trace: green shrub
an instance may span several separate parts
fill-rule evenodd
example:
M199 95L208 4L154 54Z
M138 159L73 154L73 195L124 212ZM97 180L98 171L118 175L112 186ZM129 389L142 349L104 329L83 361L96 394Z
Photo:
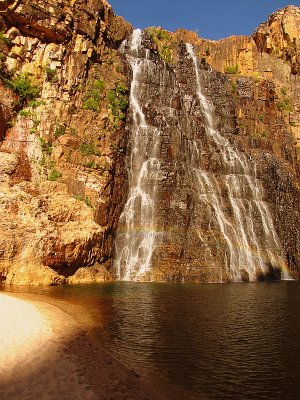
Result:
M23 109L19 111L19 115L24 117L31 116L32 112L30 110L26 109Z
M161 58L168 64L172 62L173 58L173 55L172 50L168 44L164 44L161 49L160 54Z
M105 88L105 82L99 79L95 80L92 86L88 91L84 99L83 105L83 109L87 110L98 111L99 111L100 102L102 98L103 92Z
M40 121L35 114L32 118L33 124L32 128L30 129L30 133L32 134L36 133L38 127L40 123Z
M49 155L51 155L53 149L50 143L47 142L44 138L40 137L39 138L39 139L42 151L48 154Z
M0 31L0 45L3 44L3 45L7 45L11 43L9 39L5 36L3 32Z
M293 110L293 108L291 104L290 105L290 100L287 98L283 98L285 99L280 100L277 102L277 106L278 110L283 111L281 112L291 113Z
M54 169L52 170L51 170L48 176L48 180L51 181L55 181L61 177L62 175L61 173Z
M8 87L9 87L19 96L21 104L25 104L24 103L34 99L39 96L40 92L40 88L32 81L28 74L22 74L15 76L12 80L4 78L4 81Z
M86 205L93 209L94 208L92 204L91 200L89 196L88 195L85 199L85 201Z
M45 166L46 164L46 159L44 154L42 154L42 158L39 162L40 166Z
M91 97L89 97L84 101L83 108L84 109L86 110L99 111L99 100L95 98Z
M45 66L44 68L43 66L43 71L44 71L46 75L47 81L53 83L57 83L58 81L57 70L55 67L54 69L49 66Z
M266 131L262 131L262 133L261 131L259 135L263 138L267 138L269 136L269 132Z
M147 29L147 31L152 41L156 44L158 51L160 57L167 63L171 63L173 59L173 54L171 46L171 38L170 34L166 31L158 27L151 27Z
M238 74L239 72L239 65L235 64L237 65L232 66L228 66L224 68L224 72L227 74Z
M260 82L262 78L259 71L253 71L252 74L253 81L257 84L259 84L259 82Z
M148 27L148 32L152 40L155 41L160 40L158 41L170 40L171 38L167 31L166 31L159 27L150 27L149 29Z
M89 156L93 155L100 156L101 154L95 147L92 143L86 142L82 143L81 142L79 149L80 153L84 156Z
M115 89L110 91L108 94L108 98L109 104L108 106L111 110L112 114L114 117L116 122L120 121L125 119L125 112L128 106L128 102L127 95L128 91L127 87L123 84L122 83L118 83Z
M120 154L124 153L124 149L120 147L115 143L112 143L110 146L113 151L117 153L121 153Z
M89 168L97 169L98 167L98 165L93 161L89 161L86 163L86 167Z
M39 107L39 106L47 104L45 103L47 102L40 100L35 100L37 99L33 100L32 100L28 102L28 107L35 108Z
M61 125L57 126L57 127L54 133L55 138L57 138L65 134L66 128L64 125Z

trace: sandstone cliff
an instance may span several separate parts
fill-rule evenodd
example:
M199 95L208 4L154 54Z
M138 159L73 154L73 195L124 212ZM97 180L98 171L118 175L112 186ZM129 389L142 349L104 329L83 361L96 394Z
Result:
M0 13L1 78L0 83L0 213L0 279L7 283L56 284L66 282L95 281L112 279L106 271L111 270L116 228L127 196L127 176L125 158L130 117L126 115L131 74L130 67L118 50L120 43L133 32L131 26L115 14L106 0L39 0L33 3L28 0L7 1ZM231 37L218 42L201 39L194 33L180 30L172 34L159 34L150 28L148 45L158 62L171 72L176 71L182 44L189 41L193 44L204 69L212 67L215 73L213 102L220 107L219 124L230 128L232 142L257 161L260 176L264 183L267 200L273 209L275 226L283 245L290 269L296 273L300 270L300 200L299 174L300 146L299 128L300 124L300 8L291 6L273 14L251 37ZM156 256L161 259L155 279L180 279L188 274L180 268L176 270L176 261L185 256L182 242L187 238L179 236L178 243L165 243ZM161 218L169 219L168 200L170 191L176 191L175 182L169 184L167 180ZM175 216L181 220L183 233L188 231L189 203L185 210ZM167 160L179 151L178 144L167 142L165 148ZM199 256L195 247L186 257L191 260ZM149 119L154 118L156 112L147 103ZM174 99L174 109L180 109L180 99ZM182 193L178 192L177 205L181 202ZM86 273L85 267L94 267ZM231 115L221 115L222 111Z
M11 2L0 14L1 35L0 40L1 51L0 126L0 167L1 195L0 277L8 283L54 284L63 282L79 268L92 266L98 261L107 267L111 264L112 250L112 234L116 226L126 183L123 164L124 130L123 117L127 99L127 82L122 61L118 54L117 49L124 38L132 29L121 17L116 17L107 1L63 1L57 0L32 2L27 0ZM123 102L122 111L118 109L120 98ZM109 279L106 273L103 279Z

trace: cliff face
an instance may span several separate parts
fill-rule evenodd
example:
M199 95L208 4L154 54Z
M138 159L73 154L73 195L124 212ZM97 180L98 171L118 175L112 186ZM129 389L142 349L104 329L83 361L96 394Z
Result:
M105 269L111 264L113 245L111 236L116 226L122 203L123 192L127 192L123 164L124 130L123 115L116 104L120 96L126 105L127 82L117 49L124 38L132 29L121 17L116 17L106 1L53 1L12 1L9 8L1 12L1 65L0 116L1 128L0 163L1 197L0 276L8 283L42 283L53 284L63 282L79 268L92 266L98 261L102 264L94 270L95 279L109 279Z
M299 8L289 7L276 13L251 37L233 37L217 42L200 39L196 34L180 30L172 34L160 28L150 28L139 38L135 35L124 49L133 70L132 105L127 121L129 131L134 132L130 140L128 159L131 171L130 194L120 221L120 233L117 240L117 257L115 265L117 276L123 279L145 279L183 281L223 281L278 278L278 270L288 268L297 277L300 264L298 239L299 235L299 162L297 133L299 128L299 75L297 67L299 50ZM192 43L199 64L195 69L184 43ZM270 51L262 47L263 37L269 43ZM279 53L278 45L287 49ZM138 165L141 172L136 172Z
M249 38L229 38L222 41L217 44L211 55L207 56L214 68L222 72L227 72L232 88L239 134L237 139L246 151L250 151L257 163L263 181L267 199L273 209L275 227L281 240L288 262L290 270L298 274L300 269L299 236L300 199L299 186L299 154L300 100L299 96L300 82L299 58L300 52L300 11L299 7L290 6L271 15L266 23L261 24L255 33ZM232 66L238 68L238 74L229 74L235 72ZM205 44L201 43L202 55Z
M0 250L0 279L9 283L61 284L68 278L70 282L111 279L114 240L120 216L126 202L128 189L128 160L132 149L128 139L134 123L132 111L127 112L129 91L133 73L131 64L118 49L123 40L131 35L132 29L121 17L117 17L105 0L36 1L11 1L0 13L1 78L0 83ZM172 34L159 30L148 30L143 45L148 50L155 67L143 82L145 90L141 107L148 126L165 127L159 149L163 158L157 219L159 229L173 233L165 236L153 254L153 279L189 280L198 281L219 279L220 270L211 271L205 247L201 246L200 236L210 237L215 258L222 259L222 237L210 223L209 216L200 223L201 228L196 238L191 218L201 214L196 192L184 179L187 162L192 156L187 143L193 139L203 141L203 162L212 172L221 165L216 151L204 139L204 123L196 93L193 66L185 51L184 43L191 42L198 57L207 99L214 104L219 132L257 168L257 176L264 186L264 198L273 215L273 222L290 269L296 273L300 270L299 182L300 66L300 10L296 7L289 7L274 14L250 37L231 37L218 42L200 39L193 33L180 30ZM178 120L183 121L184 132L178 136ZM121 218L119 230L126 225Z

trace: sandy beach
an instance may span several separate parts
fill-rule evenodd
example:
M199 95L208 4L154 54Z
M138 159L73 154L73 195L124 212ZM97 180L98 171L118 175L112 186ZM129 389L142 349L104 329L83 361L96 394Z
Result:
M95 342L89 333L92 329L92 321L83 313L79 321L71 314L67 313L57 304L43 300L38 297L38 301L26 298L0 293L0 344L1 348L0 357L0 400L7 400L104 400L141 400L157 399L159 398L146 383L133 372L129 370L116 359Z

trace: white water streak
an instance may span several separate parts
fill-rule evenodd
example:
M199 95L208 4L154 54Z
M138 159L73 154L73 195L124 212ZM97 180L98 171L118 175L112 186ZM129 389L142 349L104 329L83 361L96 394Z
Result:
M148 125L140 101L140 88L139 78L145 71L151 67L150 62L146 57L139 58L139 53L141 49L142 34L141 30L135 30L132 35L127 53L127 58L131 66L133 75L131 84L130 99L130 109L133 117L130 140L131 152L128 164L129 180L129 192L126 204L120 217L119 228L116 240L116 255L114 267L120 280L138 280L143 278L145 274L151 270L151 260L156 237L155 199L158 176L160 169L160 162L157 157L160 141L160 133L158 129Z
M198 162L199 168L192 168L199 194L199 200L211 206L214 211L221 233L227 244L229 252L228 264L225 266L231 279L237 281L242 280L242 273L247 272L250 281L254 281L259 273L267 274L270 266L283 269L283 278L286 278L286 268L281 246L273 224L272 217L267 205L263 200L264 196L261 183L251 175L251 166L244 154L234 150L226 138L222 137L215 127L213 107L202 92L198 61L191 44L186 44L187 51L193 61L196 78L196 91L205 121L206 136L216 149L221 158L222 165L226 166L230 173L222 175L218 174L218 180L215 174L204 171L200 168L200 158ZM232 212L228 217L225 211L226 207L221 191L220 183L227 188L228 198ZM191 149L194 158L192 162L195 166L195 150Z

